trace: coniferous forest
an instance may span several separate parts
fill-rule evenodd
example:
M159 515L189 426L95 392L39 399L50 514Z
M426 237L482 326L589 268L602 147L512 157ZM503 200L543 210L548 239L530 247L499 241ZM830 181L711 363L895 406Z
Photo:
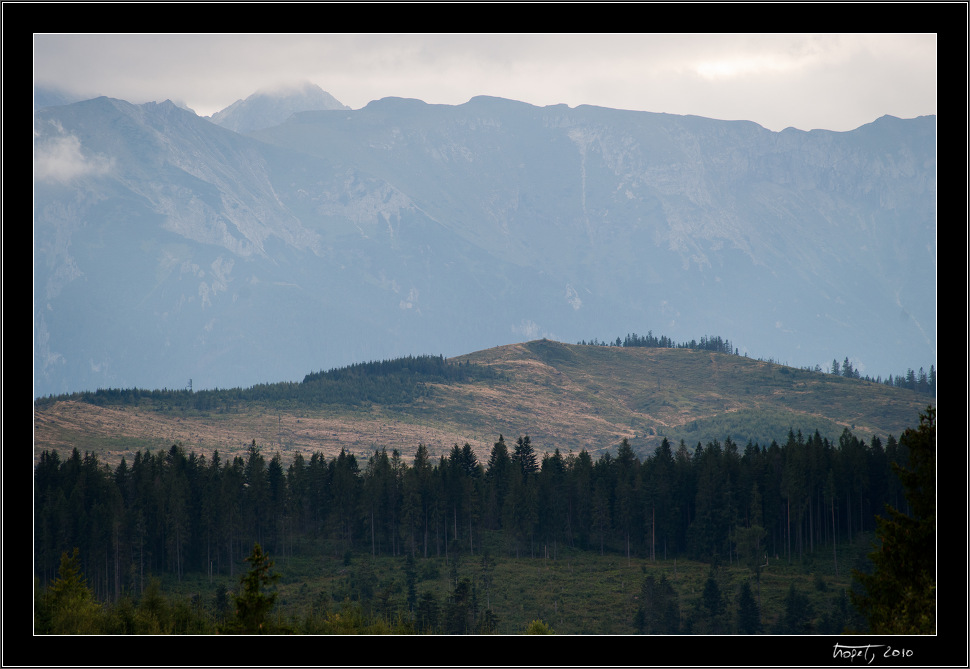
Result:
M587 452L539 454L528 436L498 437L486 459L480 459L467 443L434 460L422 444L410 458L378 448L365 460L343 451L334 458L295 456L289 461L253 442L244 457L199 456L176 443L166 450L140 452L112 468L75 449L68 458L45 450L34 473L35 632L40 633L249 632L550 633L556 625L540 619L510 629L496 606L495 566L567 559L571 567L583 554L626 565L641 564L642 578L612 587L630 602L630 633L787 634L869 631L878 589L878 560L859 559L860 549L901 519L936 517L914 494L912 470L926 467L926 442L935 456L935 412L932 408L898 439L862 441L846 429L835 444L815 434L792 432L769 444L664 442L651 456L639 458L626 441L594 460ZM760 586L771 565L819 566L844 579L852 572L856 579L852 592L827 593L832 608L814 607L794 584L770 615ZM290 611L277 599L274 582L302 560L324 561L346 577L347 588L313 594L304 571L301 593L314 605ZM679 565L702 564L708 572L690 598L671 587ZM166 598L161 584L202 583L190 598ZM936 626L921 602L908 630L932 633ZM741 569L743 583L729 592L723 573ZM400 578L374 573L374 564L397 564ZM424 585L437 578L448 584L443 595ZM825 591L825 580L816 574L815 588ZM659 577L646 566L664 565Z

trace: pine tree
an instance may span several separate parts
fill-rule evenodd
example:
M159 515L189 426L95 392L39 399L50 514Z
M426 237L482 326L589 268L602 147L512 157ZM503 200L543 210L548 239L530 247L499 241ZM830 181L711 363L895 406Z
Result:
M499 620L495 613L489 608L482 613L481 619L479 622L478 633L483 634L493 634L498 626Z
M851 592L852 603L869 622L870 632L878 634L934 634L936 630L935 610L936 606L936 503L936 409L929 407L920 416L919 428L905 430L899 443L909 449L909 468L904 468L893 462L893 468L904 487L911 514L907 515L887 505L888 518L877 518L877 534L881 545L869 556L874 567L873 573L867 575L855 569L852 574L865 592Z
M807 634L813 632L814 609L808 596L798 591L793 581L784 600L784 612L777 622L773 631L777 634Z
M512 461L518 463L521 470L524 475L536 474L539 470L539 466L534 449L531 444L530 437L527 435L518 439L511 457Z
M700 604L701 604L702 614L706 622L709 633L718 635L721 631L721 619L724 613L724 601L716 578L715 567L712 566L711 572L705 583Z
M658 581L650 574L645 577L641 585L639 599L639 605L634 618L634 624L641 633L648 634L677 634L680 630L680 608L678 596L671 583L667 581L666 576L662 574Z
M432 634L438 631L440 612L440 607L436 595L430 591L425 591L421 596L416 609L416 628L419 633L423 633Z
M100 607L81 573L77 547L71 554L62 553L58 576L41 598L35 618L38 633L65 634L97 634L100 630Z
M448 601L445 612L445 624L447 633L461 635L471 633L473 629L474 608L472 604L472 592L471 583L468 578L461 578L457 583Z
M250 563L250 569L241 579L242 592L235 597L236 611L236 624L242 633L251 634L267 633L271 631L271 626L267 616L275 604L277 593L266 591L280 576L270 571L274 563L262 551L261 546L257 543L246 561Z
M742 584L738 599L737 618L737 625L739 633L748 635L757 634L760 630L760 615L758 605L752 593L749 582L746 580Z

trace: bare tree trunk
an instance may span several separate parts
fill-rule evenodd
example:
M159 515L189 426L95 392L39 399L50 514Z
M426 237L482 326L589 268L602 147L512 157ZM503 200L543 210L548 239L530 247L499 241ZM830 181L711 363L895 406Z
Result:
M846 492L847 502L847 510L846 514L847 520L847 532L848 538L851 544L852 538L852 533L851 510L851 497L849 491Z
M814 538L813 509L813 505L811 502L811 497L809 497L809 541L810 553L814 553Z
M790 512L790 497L787 501L786 520L787 528L788 558L790 564L792 560L791 547L791 535Z
M833 495L832 504L832 512L833 534L833 554L835 566L835 574L837 579L839 575L838 570L837 550L836 548L837 542L837 537L835 534L835 524L834 501L834 497Z
M120 580L120 540L118 535L119 531L118 523L116 520L114 527L114 538L115 558L114 575L115 589L114 601L117 602L120 598L120 591L121 587Z

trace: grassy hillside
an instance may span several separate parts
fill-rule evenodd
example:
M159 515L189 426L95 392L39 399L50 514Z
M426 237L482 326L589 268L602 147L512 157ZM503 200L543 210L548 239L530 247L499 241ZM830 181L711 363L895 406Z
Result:
M485 585L482 553L419 558L416 571L416 592L433 594L440 607L446 607L457 576L474 583L480 609L491 608L498 618L497 634L522 634L532 620L544 620L556 634L637 634L634 619L644 577L667 578L676 592L683 632L705 633L701 603L706 579L714 572L723 600L722 633L736 633L738 592L746 580L757 595L757 583L751 571L735 563L713 567L709 564L681 558L649 560L545 545L536 557L510 557L496 542L488 551L490 586ZM328 614L352 611L355 603L368 616L393 621L406 614L406 582L404 557L374 557L365 553L336 554L322 546L302 557L274 557L273 572L280 574L276 615L297 632L314 632L309 619L313 617L319 626ZM843 593L852 588L848 566L867 550L872 535L863 535L856 544L839 544L844 566L837 575L828 555L791 562L771 558L771 565L761 573L762 632L769 634L785 612L785 598L791 585L810 602L812 633L841 633L841 625L832 629ZM220 582L231 590L238 585L238 578L212 579L202 574L192 574L180 582L173 576L166 576L163 589L174 599L200 596L205 607L210 606Z
M541 340L489 349L448 360L451 365L474 363L472 374L413 376L393 393L351 401L333 391L309 395L310 382L320 375L309 375L305 384L278 384L286 392L209 391L191 394L181 391L162 400L147 395L130 403L75 395L35 403L34 428L35 459L44 449L94 451L110 464L138 450L164 448L179 440L190 450L207 454L218 449L223 457L244 450L254 439L268 452L336 455L341 450L368 455L378 448L397 449L408 459L422 442L435 458L457 444L469 443L483 462L500 432L508 438L528 434L538 452L612 449L625 437L639 454L650 453L665 436L676 445L682 438L689 446L729 437L743 445L749 440L762 444L784 440L789 430L820 434L835 443L845 427L860 438L898 436L918 421L918 414L932 399L905 389L792 368L733 355L688 349L587 346Z

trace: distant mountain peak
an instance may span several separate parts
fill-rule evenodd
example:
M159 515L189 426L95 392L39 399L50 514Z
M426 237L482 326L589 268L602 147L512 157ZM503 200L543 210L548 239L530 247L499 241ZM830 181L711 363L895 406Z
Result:
M34 85L34 110L54 106L60 106L70 104L84 99L86 97L60 87L41 84Z
M259 88L250 98L258 96L282 97L291 96L295 94L300 95L327 93L315 84L306 80L293 80L291 81L282 81Z
M37 395L110 387L176 387L192 377L198 387L234 387L301 377L311 368L431 352L447 355L540 337L570 342L595 334L661 329L679 339L712 330L730 337L742 352L769 355L796 366L848 358L865 375L928 367L936 360L937 176L935 117L881 120L853 131L772 132L752 123L591 107L541 107L480 95L467 107L388 97L356 110L298 112L294 118L245 135L165 102L138 105L106 97L37 110L34 126L34 382ZM662 379L638 395L637 404L665 401ZM288 93L249 98L248 103L282 104ZM725 369L711 362L712 385Z
M307 111L342 110L350 109L318 86L308 81L283 82L261 88L244 100L238 100L228 107L212 115L209 119L216 124L239 133L245 133L278 125L284 122L295 113Z

